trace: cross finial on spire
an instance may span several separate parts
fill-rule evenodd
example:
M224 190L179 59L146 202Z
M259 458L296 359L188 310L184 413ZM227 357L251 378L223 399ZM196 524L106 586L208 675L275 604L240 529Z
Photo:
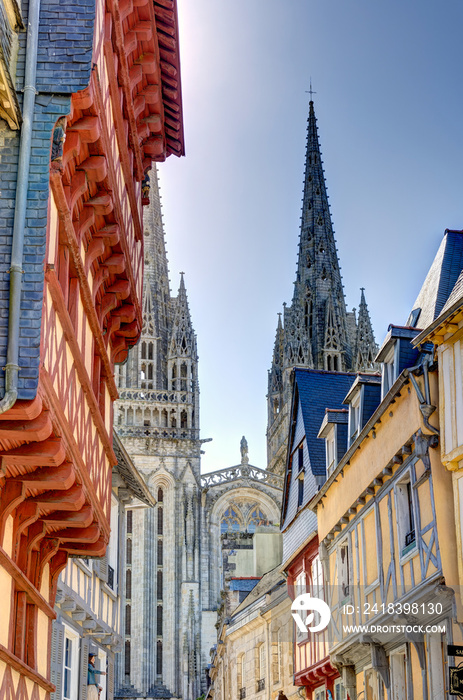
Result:
M310 95L310 100L312 103L313 99L313 94L317 94L316 92L312 90L312 82L310 77L310 87L309 91L304 91Z

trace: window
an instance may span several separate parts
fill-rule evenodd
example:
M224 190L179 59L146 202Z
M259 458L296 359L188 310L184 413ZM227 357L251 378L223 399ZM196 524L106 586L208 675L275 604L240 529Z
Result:
M396 505L396 512L398 521L399 541L401 555L404 556L416 547L415 517L414 512L414 500L413 487L410 481L410 472L397 484L395 489Z
M346 695L344 687L342 683L341 679L337 679L334 684L334 700L346 700Z
M131 634L131 606L127 603L125 610L125 635L130 636Z
M158 507L157 514L157 531L158 535L162 535L163 533L163 509L162 507Z
M158 570L157 575L157 600L162 600L163 598L163 572L160 570Z
M156 665L156 672L158 676L162 675L162 659L163 645L161 640L158 640L157 643Z
M349 407L349 444L352 444L358 436L361 430L360 410L361 398L361 389L355 396L352 401Z
M370 668L365 670L364 674L364 678L365 700L383 700L384 696L384 686L382 681L379 675L375 669Z
M127 569L126 572L126 597L127 599L131 599L132 595L132 573L131 569Z
M320 557L317 555L313 560L311 566L311 592L312 596L323 599L324 595L323 582L323 572Z
M351 593L350 588L350 558L349 545L346 540L339 548L338 569L338 581L340 589L339 596L339 601L342 602Z
M158 636L162 636L163 621L163 609L161 605L157 605L157 634Z
M245 654L243 653L237 658L237 678L238 698L242 700L245 696L245 691L243 696L242 690L246 691L245 690Z
M133 529L133 512L132 510L128 510L127 513L127 533L130 534L132 533Z
M63 695L64 700L71 700L72 694L72 689L73 671L72 667L73 653L73 648L74 640L73 640L66 636L65 638L64 661L64 672Z
M325 685L314 690L314 700L325 700L326 696L326 692Z
M390 659L391 683L391 700L408 700L407 687L407 662L406 649L404 648L400 650L391 652ZM442 691L442 697L445 695Z
M258 664L257 683L257 693L265 689L266 663L266 651L265 644L261 643L258 647L257 652L258 652L258 656L257 660Z
M387 355L383 363L382 368L382 400L388 392L394 383L396 379L395 362L394 363L395 355L395 345Z
M164 498L163 496L163 492L162 488L159 488L157 498L158 502L163 502Z
M158 539L157 546L157 565L162 567L163 563L163 541L160 539Z
M126 563L127 565L131 565L132 561L132 541L131 539L127 539L126 544Z
M327 475L329 476L335 468L337 463L336 454L336 437L337 425L335 424L332 429L325 441L326 447L326 457Z
M303 473L298 477L297 481L298 485L298 507L301 507L303 503L304 491L304 477Z
M298 471L301 472L304 468L303 450L303 446L302 444L298 447L297 451L298 455Z
M125 643L124 665L125 669L125 676L128 677L130 676L130 670L131 654L130 641L127 640Z
M428 663L430 671L430 698L445 698L444 664L444 648L442 636L438 633L432 633L427 636Z

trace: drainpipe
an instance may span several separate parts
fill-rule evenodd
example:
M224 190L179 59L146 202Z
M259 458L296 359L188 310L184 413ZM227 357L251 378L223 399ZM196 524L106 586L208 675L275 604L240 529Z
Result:
M18 396L19 352L19 330L21 293L22 287L24 238L26 218L32 131L35 103L36 87L36 73L38 46L40 0L29 0L25 71L25 82L23 90L24 96L17 179L14 222L10 268L10 285L7 360L5 368L5 395L0 401L0 413L3 413L12 407Z

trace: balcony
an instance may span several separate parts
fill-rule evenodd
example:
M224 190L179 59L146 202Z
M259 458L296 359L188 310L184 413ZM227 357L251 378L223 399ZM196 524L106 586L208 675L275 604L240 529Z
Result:
M257 692L263 691L265 688L265 678L257 680Z

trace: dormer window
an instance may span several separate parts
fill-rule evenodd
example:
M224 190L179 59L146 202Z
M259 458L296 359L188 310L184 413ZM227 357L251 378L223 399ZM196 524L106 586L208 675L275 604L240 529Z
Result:
M336 458L336 425L334 425L330 435L325 439L326 447L326 459L327 475L329 476L336 466L337 461Z
M394 383L396 379L395 361L395 347L393 346L387 355L383 362L382 369L382 399L386 395L391 388Z
M361 430L360 411L361 398L362 392L358 391L356 395L352 400L349 407L349 445L353 443L358 436Z

